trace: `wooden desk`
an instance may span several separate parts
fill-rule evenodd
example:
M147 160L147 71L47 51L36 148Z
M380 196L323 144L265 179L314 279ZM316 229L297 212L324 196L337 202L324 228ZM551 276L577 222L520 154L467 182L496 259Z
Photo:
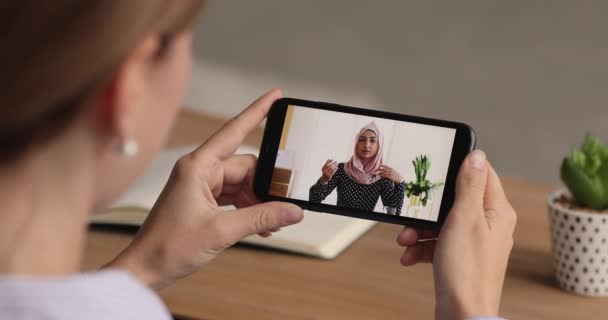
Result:
M434 310L434 294L431 265L424 265L408 268L400 267L399 260L402 249L396 245L395 238L401 228L395 225L379 224L332 262L265 249L241 246L230 248L199 272L159 292L173 313L207 319L432 319ZM593 298L585 298L559 291L553 279L547 217L545 203L548 188L510 179L503 179L509 197L519 216L517 229L502 300L502 316L513 319L591 319L606 318L601 310L608 310L608 300ZM88 243L84 264L85 268L95 268L108 261L129 243L132 235L92 230ZM202 141L221 126L222 120L183 113L168 144L173 146ZM247 143L256 144L261 140L262 130L257 130L248 138Z

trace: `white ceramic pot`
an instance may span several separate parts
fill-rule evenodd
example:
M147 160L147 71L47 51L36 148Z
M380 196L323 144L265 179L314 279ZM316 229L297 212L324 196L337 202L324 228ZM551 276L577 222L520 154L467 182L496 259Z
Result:
M587 296L608 296L608 214L593 213L565 208L554 201L565 194L570 195L566 190L557 190L550 195L548 199L549 217L551 234L554 270L557 282L563 290Z

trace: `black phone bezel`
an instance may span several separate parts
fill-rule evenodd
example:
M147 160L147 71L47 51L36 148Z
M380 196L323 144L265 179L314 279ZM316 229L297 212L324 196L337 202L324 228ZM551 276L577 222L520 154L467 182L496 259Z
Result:
M319 212L323 212L357 218L428 229L439 229L443 224L454 201L456 177L461 164L467 155L475 148L476 138L474 130L469 126L463 123L421 117L353 107L331 103L288 98L283 98L274 102L268 114L253 184L253 191L261 201L281 201L293 203L305 209ZM437 221L431 221L379 213L353 208L344 208L332 205L270 195L268 193L287 111L289 105L375 117L455 129L456 132L446 179L443 197Z

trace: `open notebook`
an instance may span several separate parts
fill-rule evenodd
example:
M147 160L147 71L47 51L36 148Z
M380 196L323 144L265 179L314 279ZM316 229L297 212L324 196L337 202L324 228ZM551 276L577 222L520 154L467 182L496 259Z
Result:
M243 243L267 247L294 252L326 259L334 258L357 239L373 226L376 222L371 221L309 211L305 211L305 217L303 221L296 225L283 228L278 232L267 238L254 235L242 240ZM121 198L105 213L94 216L92 220L93 225L121 225L138 226L142 224L161 191L167 180L174 164L179 157L195 148L195 146L175 149L167 149L161 152L144 174L130 189L125 195ZM236 153L241 154L258 154L258 150L247 146L241 146ZM224 209L235 209L230 206Z

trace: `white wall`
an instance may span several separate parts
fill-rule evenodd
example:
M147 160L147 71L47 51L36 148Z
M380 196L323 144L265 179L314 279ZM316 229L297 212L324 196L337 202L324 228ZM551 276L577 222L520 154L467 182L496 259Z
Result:
M294 156L294 176L292 182L290 197L299 199L308 200L309 189L321 175L321 168L328 159L333 159L339 162L345 162L349 160L354 149L356 135L361 127L373 120L384 133L384 163L398 171L403 175L406 181L415 180L412 161L417 155L427 154L433 162L428 177L432 182L444 182L448 167L455 131L450 129L441 129L428 126L398 122L390 120L304 108L295 108L292 119L292 123L286 143L285 149ZM436 219L436 212L432 213L430 211L439 209L429 206L427 212L419 213L421 218ZM337 197L335 190L323 203L336 204ZM382 213L382 205L380 200L375 210ZM436 202L440 203L440 198L436 198Z

